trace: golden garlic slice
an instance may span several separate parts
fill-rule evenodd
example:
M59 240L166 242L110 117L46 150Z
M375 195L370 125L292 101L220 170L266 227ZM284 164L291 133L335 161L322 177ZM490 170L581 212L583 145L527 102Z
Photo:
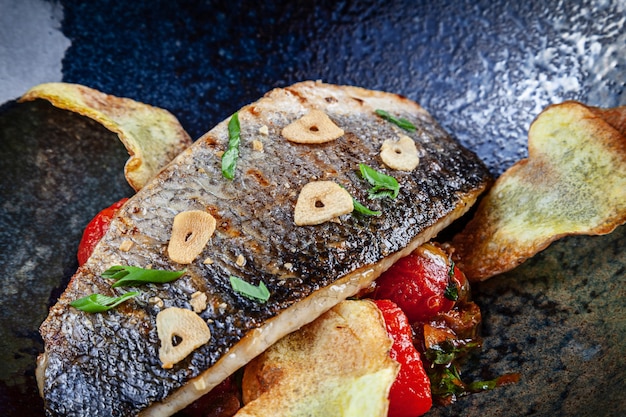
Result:
M283 128L281 134L288 140L296 143L309 144L316 144L328 142L336 139L344 135L344 131L340 128L329 118L327 114L319 110L311 110L309 113Z
M192 352L199 347L207 343L210 339L211 333L206 322L199 316L190 310L174 307L170 307L158 313L156 319L157 333L162 345L159 350L159 358L162 363L162 368L169 369L185 358Z
M175 262L183 264L191 263L202 251L215 230L216 226L216 220L212 215L206 212L198 210L192 210L178 213L174 219L170 241L168 247L168 256Z
M294 218L295 224L299 226L308 225L317 225L333 219L338 216L352 212L354 208L352 198L346 190L337 184L331 181L313 181L305 185L302 189L298 197L294 212Z
M381 149L380 156L382 160L389 168L404 171L412 171L419 165L419 157L417 148L414 140L404 134L397 140L387 140L382 144Z

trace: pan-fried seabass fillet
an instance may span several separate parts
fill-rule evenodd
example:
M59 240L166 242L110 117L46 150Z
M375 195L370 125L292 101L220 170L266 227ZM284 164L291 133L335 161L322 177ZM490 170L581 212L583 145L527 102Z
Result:
M401 96L351 87L305 82L274 91L238 112L241 142L232 180L222 174L222 154L229 144L228 119L215 127L179 156L125 204L87 263L79 269L41 327L46 352L39 359L38 376L48 415L87 416L169 415L186 406L285 335L311 321L336 304L364 288L395 261L428 240L465 212L490 182L488 171L476 156L451 139L422 107ZM174 282L111 288L112 281L100 275L113 265L187 271ZM88 313L69 306L71 301L96 293L114 297L132 289L140 294L104 313ZM399 194L375 199L367 198L372 185L360 174L359 164L366 164L376 172L395 177L399 185ZM265 302L232 287L232 276L255 286L268 288L269 298ZM175 215L190 211L186 225L173 227ZM356 213L354 199L379 215ZM410 122L406 131L395 123L400 118ZM379 116L378 108L397 119Z

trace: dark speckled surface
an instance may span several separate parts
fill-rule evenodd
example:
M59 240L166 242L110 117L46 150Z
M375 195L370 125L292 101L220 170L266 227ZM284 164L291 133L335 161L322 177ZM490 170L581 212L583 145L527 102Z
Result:
M240 0L220 1L85 2L68 0L54 3L62 7L61 32L71 43L62 60L62 79L163 107L177 115L192 137L198 137L216 123L271 88L310 78L397 92L421 103L451 134L479 155L497 175L526 153L526 128L546 105L572 98L603 107L626 105L626 4L623 0L545 1L303 1L253 2ZM515 270L474 287L475 297L483 312L485 345L481 356L468 364L467 376L486 378L509 372L520 372L520 383L462 399L450 407L431 410L430 416L622 416L626 411L626 289L626 228L622 226L609 236L565 238ZM5 277L0 294L0 416L43 416L34 381L34 357L43 348L36 329L76 266L75 253L82 227L98 210L130 192L121 175L125 154L114 136L92 122L41 103L18 104L10 102L0 106L0 265Z

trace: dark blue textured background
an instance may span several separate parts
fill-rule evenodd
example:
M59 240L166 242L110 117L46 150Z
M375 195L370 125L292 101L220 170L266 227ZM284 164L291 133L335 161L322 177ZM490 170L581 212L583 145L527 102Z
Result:
M401 93L423 105L442 125L483 158L495 173L499 173L525 154L526 130L533 119L545 105L573 98L599 106L626 105L624 65L626 61L626 44L623 1L443 1L292 1L263 2L233 1L141 1L132 3L113 1L64 1L63 32L72 42L63 62L63 81L78 83L166 108L175 114L194 139L221 120L270 89L306 79L321 79L330 83L349 84Z

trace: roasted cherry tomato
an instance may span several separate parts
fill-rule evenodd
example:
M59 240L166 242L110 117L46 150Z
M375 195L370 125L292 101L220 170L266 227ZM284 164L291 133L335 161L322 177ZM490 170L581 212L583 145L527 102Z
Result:
M128 199L124 198L115 203L109 207L102 210L89 222L84 231L78 249L77 257L78 259L79 265L83 265L91 255L96 245L101 239L107 231L112 219L120 208Z
M398 305L407 316L412 323L426 321L440 312L448 311L453 307L457 298L461 296L467 286L463 274L454 267L454 273L450 274L451 265L447 256L441 249L432 244L425 244L397 262L377 279L373 299L389 299Z
M407 317L397 305L389 300L375 300L376 305L382 313L386 325L387 331L393 340L390 356L400 364L400 369L397 377L391 387L389 398L390 402L389 407L388 417L415 417L423 415L431 408L432 404L430 381L425 371L420 355L413 344L412 330Z

